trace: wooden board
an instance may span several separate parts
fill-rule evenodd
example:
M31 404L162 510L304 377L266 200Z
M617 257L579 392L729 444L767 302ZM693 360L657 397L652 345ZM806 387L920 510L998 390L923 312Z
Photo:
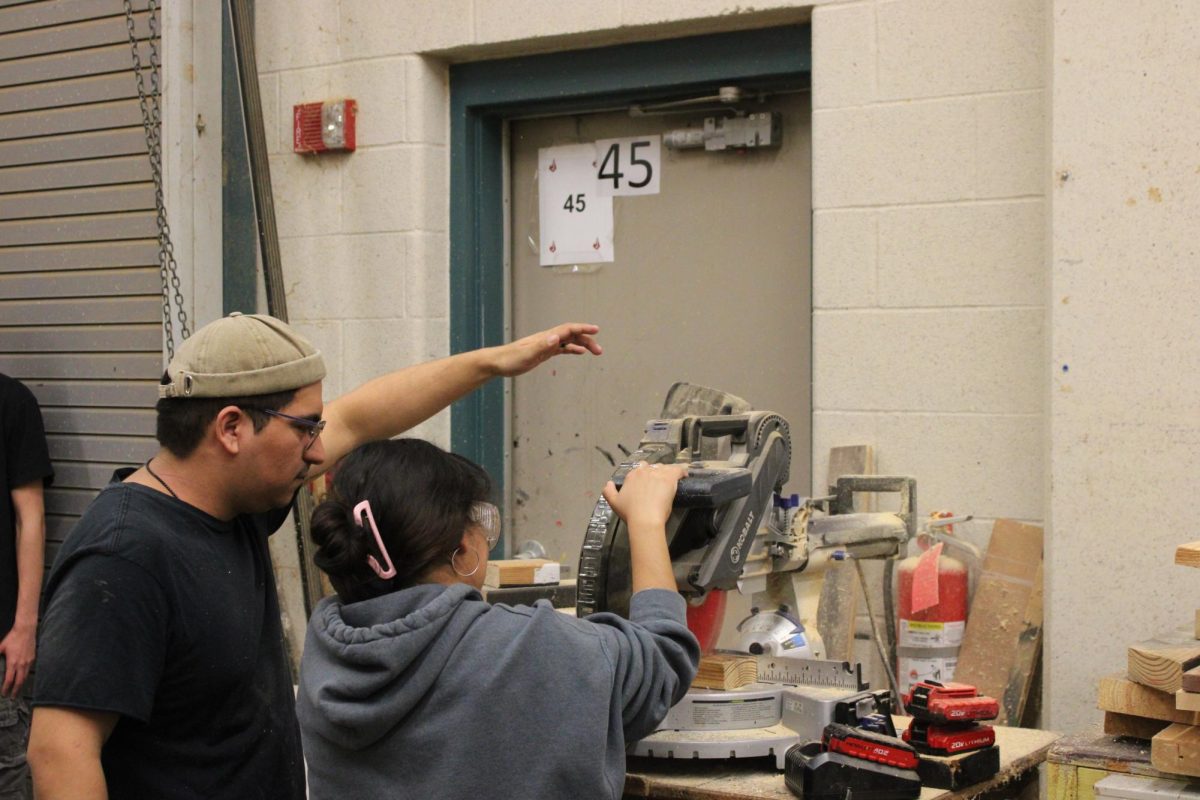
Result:
M818 605L817 628L825 647L826 659L854 661L854 638L858 604L861 591L853 564L848 560L831 564L826 570ZM856 474L866 475L874 474L873 448L869 445L831 447L827 475L827 484L833 485L838 476Z
M1103 732L1109 735L1148 740L1171 724L1173 724L1162 720L1135 716L1111 712L1104 712Z
M1179 689L1175 695L1176 709L1181 711L1200 712L1200 693Z
M968 620L954 680L975 685L981 694L995 697L1002 704L997 724L1016 724L1020 722L1028 697L1035 666L1040 653L1042 626L1042 528L1009 520L998 520L994 527Z
M1173 693L1181 688L1183 673L1200 664L1200 643L1194 637L1194 630L1183 629L1132 645L1128 649L1128 677L1139 683L1167 692Z
M1200 667L1195 667L1184 672L1181 683L1181 688L1187 691L1195 691L1200 692Z
M545 559L510 559L488 561L485 579L485 586L496 587L520 586L553 584L559 582L560 570L558 563Z
M753 656L747 656L719 653L701 657L697 673L692 683L692 687L720 690L729 690L743 687L757 680L757 662Z
M1200 728L1182 724L1172 724L1151 739L1151 763L1155 768L1169 773L1196 776L1200 776Z
M1175 564L1200 568L1200 541L1178 545L1175 555Z
M1137 717L1155 719L1173 723L1200 724L1200 714L1194 712L1180 711L1175 707L1175 697L1171 694L1155 690L1129 680L1121 675L1109 675L1099 681L1097 706L1104 711Z

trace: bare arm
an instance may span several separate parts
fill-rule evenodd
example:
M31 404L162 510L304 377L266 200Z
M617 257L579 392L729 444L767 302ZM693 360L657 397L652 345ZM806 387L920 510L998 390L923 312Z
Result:
M592 336L599 330L595 325L567 323L502 346L480 349L417 365L379 377L329 403L324 414L328 424L322 437L327 457L309 474L314 476L330 468L352 449L364 443L397 435L419 424L494 377L509 377L523 374L550 358L560 354L601 354L601 349Z
M677 591L666 540L666 522L669 516L678 481L688 473L685 465L647 465L643 464L629 472L620 491L611 480L604 486L603 495L627 524L629 533L633 592L656 588Z
M118 720L118 714L57 707L36 707L33 714L27 759L32 771L35 794L39 800L74 800L78 798L107 800L107 788L100 759L101 749Z
M13 627L0 641L0 653L5 656L6 669L0 689L0 695L14 697L19 694L35 658L39 598L41 589L44 560L45 524L42 481L39 479L13 489L11 495L15 519L15 538L18 593Z

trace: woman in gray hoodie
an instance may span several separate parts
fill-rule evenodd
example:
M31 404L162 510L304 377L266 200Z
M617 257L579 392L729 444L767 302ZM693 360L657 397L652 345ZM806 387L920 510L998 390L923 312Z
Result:
M420 440L404 439L365 444L340 464L329 498L313 514L317 564L328 574L338 594L321 602L312 616L302 662L297 704L312 800L341 799L620 798L624 781L626 744L652 733L695 676L699 645L685 624L685 602L676 591L665 539L665 525L682 466L657 466L632 470L620 492L609 482L603 494L629 527L633 588L629 620L604 612L581 620L556 611L546 601L527 606L488 605L480 595L488 552L499 536L499 514L489 502L490 480L478 465Z

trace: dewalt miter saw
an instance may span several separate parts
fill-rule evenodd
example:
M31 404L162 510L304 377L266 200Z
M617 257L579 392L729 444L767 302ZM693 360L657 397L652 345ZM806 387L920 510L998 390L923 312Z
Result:
M811 735L818 739L836 704L867 689L858 666L828 660L815 623L824 571L832 561L850 558L894 558L915 531L915 480L903 477L843 476L828 496L803 499L783 495L793 453L788 423L778 414L753 409L737 396L687 384L676 384L669 392L661 417L648 422L638 448L616 467L612 479L619 488L634 463L687 463L688 475L680 481L666 534L678 590L695 605L715 590L737 590L750 595L754 612L738 625L738 650L759 657L759 683L733 693L693 690L672 711L663 730L632 748L633 753L682 757L775 755L780 769L786 747ZM577 577L577 613L582 616L605 610L627 616L632 592L628 530L602 497L593 510L583 541ZM854 496L860 492L898 493L900 509L893 513L855 513ZM808 688L820 695L801 702ZM786 697L782 684L798 686ZM712 732L725 732L715 742ZM735 716L722 716L722 707Z

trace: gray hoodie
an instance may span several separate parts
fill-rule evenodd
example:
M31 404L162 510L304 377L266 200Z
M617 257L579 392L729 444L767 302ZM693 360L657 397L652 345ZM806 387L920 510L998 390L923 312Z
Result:
M359 603L342 605L335 596L322 602L313 614L303 656L297 704L312 800L385 798L431 800L502 798L620 798L624 781L626 743L650 734L690 685L699 659L698 643L685 624L685 602L675 591L646 590L632 597L630 621L608 613L577 619L557 611L543 600L531 607L487 604L472 586L421 585Z

